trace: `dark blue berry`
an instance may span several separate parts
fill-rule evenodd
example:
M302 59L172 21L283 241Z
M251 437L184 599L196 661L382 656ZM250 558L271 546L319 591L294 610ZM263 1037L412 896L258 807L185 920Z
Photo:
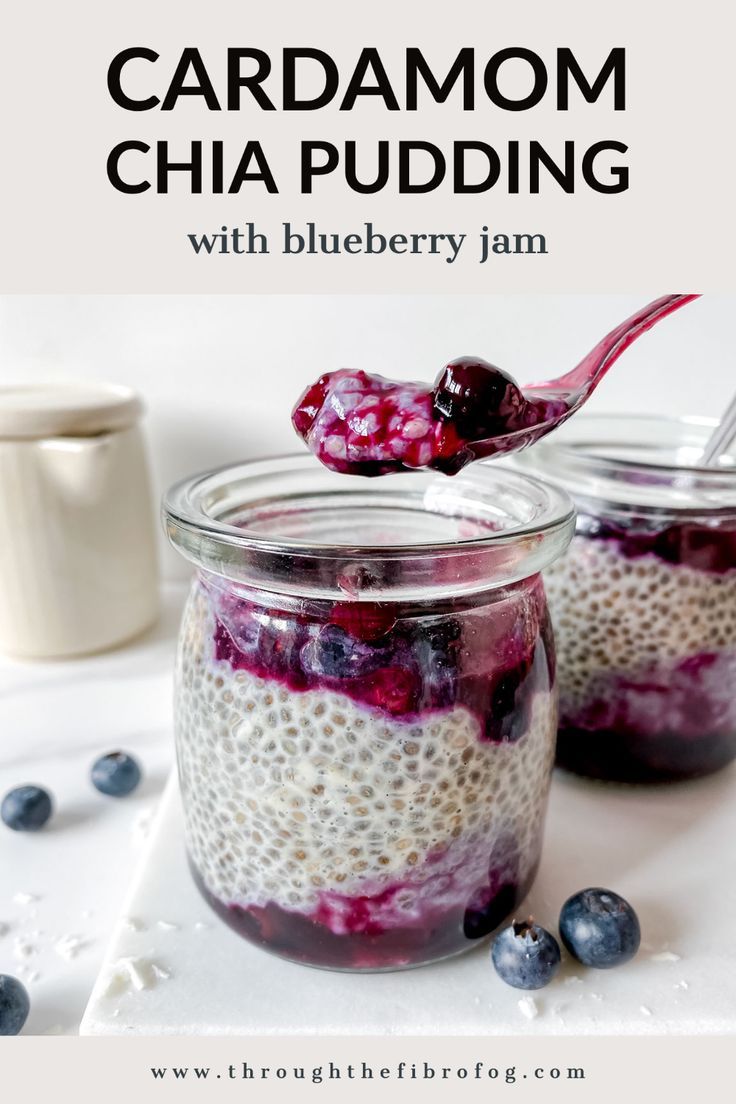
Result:
M29 1014L30 1006L29 996L25 988L17 978L4 974L0 974L0 1036L15 1036L19 1034L23 1027Z
M386 656L386 650L368 645L352 637L345 629L333 624L327 624L302 648L301 658L306 668L315 674L330 678L345 679L359 677L370 673L380 667Z
M311 657L314 667L321 673L327 676L340 678L349 677L352 669L352 657L355 643L349 635L344 630L337 626L327 625L322 629L314 640L308 646L311 652Z
M490 741L496 743L514 743L522 737L527 730L530 691L534 688L534 679L532 674L533 658L525 655L515 667L500 674L491 680L489 705L486 716L485 737Z
M127 795L133 791L139 784L141 777L140 767L135 759L127 753L117 751L102 756L92 765L91 778L94 785L100 792L110 796L119 797Z
M433 395L433 408L435 416L452 423L460 437L469 440L480 440L509 430L525 405L524 397L514 380L502 370L479 358L463 357L447 365L436 380Z
M43 827L51 816L53 809L52 800L48 792L43 788L33 785L25 785L9 791L5 796L0 807L0 815L4 823L10 828L16 831L36 831Z
M626 900L614 892L600 888L588 888L570 897L563 905L560 916L560 933L564 946L578 961L587 966L602 969L607 969L627 962L636 954L640 943L640 926L635 911Z
M501 931L494 941L492 949L492 960L499 977L510 986L521 989L532 990L542 988L550 982L559 968L561 955L559 945L552 934L529 919L523 922L515 922Z
M412 641L412 651L422 679L430 693L431 699L435 706L448 706L454 703L457 692L457 679L462 640L462 627L456 619L448 618L440 622L419 624Z
M485 886L474 894L465 911L463 918L463 932L467 939L479 939L489 934L506 918L517 903L518 895L518 887L511 882L495 889L490 885Z

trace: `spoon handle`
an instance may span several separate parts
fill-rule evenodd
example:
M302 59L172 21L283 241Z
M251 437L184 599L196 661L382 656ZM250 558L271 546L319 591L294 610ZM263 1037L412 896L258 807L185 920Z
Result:
M663 318L688 303L698 298L698 294L671 294L659 298L649 303L606 335L583 359L576 367L561 377L531 386L534 390L558 390L570 392L573 406L578 398L575 392L580 392L580 399L588 397L614 362L640 336Z
M736 438L736 394L727 408L718 425L714 430L705 446L701 460L702 465L708 467L716 465L722 453L726 451Z

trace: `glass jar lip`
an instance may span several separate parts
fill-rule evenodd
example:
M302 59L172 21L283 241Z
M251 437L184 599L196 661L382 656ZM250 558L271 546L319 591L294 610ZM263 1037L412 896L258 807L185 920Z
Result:
M178 481L163 498L163 515L168 537L176 549L198 566L265 589L346 597L380 599L427 590L451 592L453 583L464 592L529 577L561 553L571 537L575 510L565 490L500 464L477 464L454 477L422 472L398 473L379 479L336 475L309 454L290 454L229 465ZM380 541L352 538L370 529L371 509L388 527ZM432 564L455 561L456 570L440 583L433 575ZM316 536L299 532L299 525L309 526L310 516L319 519ZM419 539L399 539L404 526L417 528ZM436 525L439 536L424 532ZM466 525L467 535L455 532Z
M732 445L716 468L703 466L698 461L707 440L719 422L714 418L693 415L681 416L617 413L608 414L584 413L571 420L552 435L519 456L520 466L526 470L543 471L547 478L570 491L577 505L586 500L652 514L673 513L690 516L731 515L736 509L736 448Z

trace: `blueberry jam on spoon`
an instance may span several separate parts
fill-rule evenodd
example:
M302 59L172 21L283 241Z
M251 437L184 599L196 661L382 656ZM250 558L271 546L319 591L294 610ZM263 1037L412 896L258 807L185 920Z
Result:
M505 372L479 357L462 357L445 366L432 388L420 383L393 381L361 371L343 369L323 375L303 393L292 413L294 428L321 462L337 472L374 477L401 470L433 469L453 476L471 461L525 448L561 424L587 400L608 369L630 344L661 319L698 296L690 294L667 295L647 305L604 337L576 368L562 377L522 388Z

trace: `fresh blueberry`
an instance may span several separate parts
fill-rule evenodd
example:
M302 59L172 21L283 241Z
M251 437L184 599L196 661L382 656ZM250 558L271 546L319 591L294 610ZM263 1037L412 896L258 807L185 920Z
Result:
M372 649L355 640L342 628L336 625L328 624L323 627L316 636L305 645L303 652L303 659L307 666L317 674L340 679L355 677L371 669Z
M453 704L456 695L458 670L462 639L462 627L458 621L452 618L448 618L440 622L420 624L412 641L412 650L423 680L430 690L432 701L435 706L445 706Z
M587 966L602 969L607 969L627 962L636 954L640 943L640 926L636 913L626 900L614 892L601 888L588 888L570 897L562 907L559 924L561 937L565 947L578 961Z
M553 935L530 919L523 922L514 922L499 933L492 946L492 960L496 971L503 981L515 988L531 990L542 988L550 982L559 968L561 955L559 946Z
M10 975L0 974L0 1036L15 1036L19 1034L23 1027L29 1014L30 1006L29 996L25 988L18 979Z
M127 795L133 791L139 784L141 777L140 767L134 758L125 752L118 751L107 754L99 758L92 766L91 777L94 786L101 792L110 796L119 797Z
M487 712L485 731L486 740L496 743L514 743L524 735L528 726L528 699L530 690L534 685L534 679L530 677L531 661L524 657L515 667L502 673L491 681L489 706Z
M461 437L467 440L479 440L505 431L524 408L525 400L515 381L502 370L479 358L463 357L447 365L436 380L433 395L433 409L435 416L452 423Z
M36 831L43 827L51 816L53 808L51 797L45 789L34 785L25 785L9 791L5 796L0 807L0 815L4 823L10 828L16 831Z
M509 914L516 904L518 896L518 888L515 884L507 883L495 889L489 884L476 891L467 906L463 918L463 933L467 939L480 939L491 933Z
M516 837L508 830L502 830L494 840L489 854L487 883L476 891L467 906L463 919L463 928L465 936L470 939L481 938L496 929L515 907L519 899L519 868L520 864L519 847Z

